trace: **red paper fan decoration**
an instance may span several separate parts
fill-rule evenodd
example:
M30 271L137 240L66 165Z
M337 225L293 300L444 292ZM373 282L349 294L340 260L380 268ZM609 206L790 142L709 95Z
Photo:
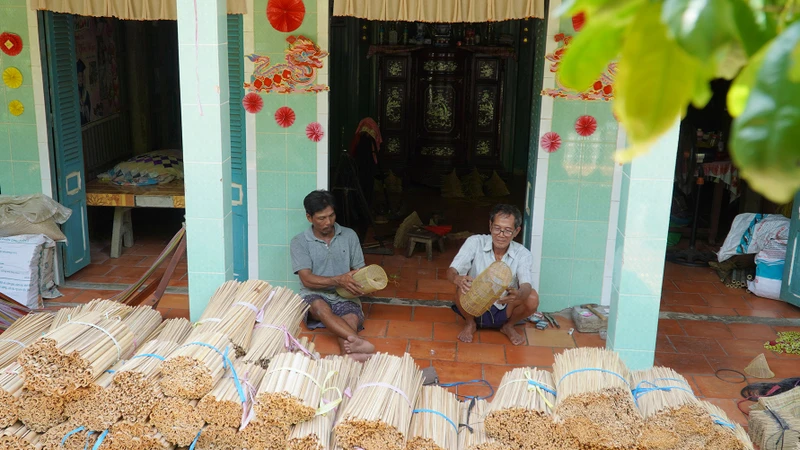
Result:
M6 54L10 56L15 56L19 54L22 50L23 46L22 38L17 34L12 33L8 32L3 32L0 36L0 49Z
M586 18L584 11L579 13L574 15L572 18L573 29L577 32L581 30L585 24Z
M549 132L544 134L540 140L540 145L546 152L551 153L557 151L561 144L561 139L557 132Z
M287 106L283 106L276 111L275 115L275 119L278 125L284 128L290 127L295 121L296 116L293 110Z
M304 19L305 13L305 7L302 0L268 0L266 13L269 22L275 30L282 32L291 32L300 27Z
M575 129L578 134L585 137L592 135L596 131L597 127L597 122L595 118L591 116L587 115L583 115L578 118L575 124Z
M306 127L306 134L309 140L315 142L319 142L324 136L324 131L320 123L316 122L313 122Z
M245 109L248 113L255 114L261 111L264 105L264 101L260 95L254 92L250 92L244 96L242 102Z

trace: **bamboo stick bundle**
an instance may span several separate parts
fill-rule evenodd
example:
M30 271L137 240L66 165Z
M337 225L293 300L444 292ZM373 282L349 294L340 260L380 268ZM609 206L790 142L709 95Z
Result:
M485 417L489 409L486 400L473 399L468 402L460 402L460 424L464 426L459 430L459 438L458 449L463 450L512 450L510 447L492 438L486 433L485 426Z
M236 295L241 283L235 280L230 280L222 284L211 297L208 304L201 315L199 319L195 324L195 330L199 333L207 333L212 331L216 324L220 323L226 312L230 310L232 306L236 301Z
M193 442L204 425L204 422L200 414L197 410L197 400L192 400L169 397L166 397L158 400L150 416L150 422L168 442L181 446L188 446Z
M236 353L236 357L241 357L245 355L249 348L254 325L262 320L263 310L272 292L272 288L269 283L258 280L249 280L240 284L238 289L235 293L234 302L223 311L219 322L210 322L198 328L198 332L219 332L225 334L229 339Z
M400 357L379 353L371 357L364 365L358 386L334 428L334 437L338 445L349 449L357 446L367 450L387 449L392 450L400 450L405 448L407 434L410 423L413 407L422 386L422 373L412 358L407 353Z
M761 450L781 450L784 446L795 442L800 443L800 416L792 415L790 411L784 410L776 410L769 409L751 411L749 417L749 435L752 439L752 441L758 444Z
M210 333L198 334L192 333L183 344L170 353L160 367L162 376L159 382L160 387L164 395L189 399L199 399L208 393L221 380L230 364L230 360L228 356L228 337L221 333Z
M642 428L643 421L635 405L631 392L628 370L616 353L602 348L585 347L567 350L555 356L553 372L557 393L554 416L557 423L562 425L567 437L576 440L578 448L602 449L622 449L634 447Z
M44 333L48 332L53 320L53 315L49 313L33 313L22 317L13 322L0 336L0 367L5 367L16 361L18 355L24 347L28 345L38 338Z
M51 332L69 321L89 312L95 312L102 313L105 318L116 317L122 318L132 311L132 307L111 300L95 299L85 304L81 304L70 308L60 308L55 314L49 331Z
M279 353L287 351L302 350L307 350L296 338L300 330L300 323L310 306L291 290L281 287L273 289L269 294L267 303L264 308L263 321L254 327L249 351L244 358L247 363L260 364L266 368L272 358Z
M458 448L458 436L459 402L455 394L439 386L427 386L422 388L416 402L410 424L408 442L406 446L406 450L446 450Z
M85 392L78 397L71 399L65 403L65 413L71 422L88 430L100 432L109 428L120 419L121 413L115 400L119 395L116 386L112 383L113 373L107 373L87 388L80 388ZM124 364L120 361L119 365Z
M239 450L236 446L236 442L238 438L236 428L214 425L207 425L201 431L194 448L198 450Z
M33 431L20 423L18 423L6 428L0 432L0 450L37 450L41 448L40 439L40 434Z
M331 429L338 411L342 410L352 392L356 387L356 383L362 367L360 363L351 358L333 355L320 360L321 365L333 361L333 367L339 367L335 375L331 377L323 392L322 397L321 411L313 419L296 424L291 431L287 445L288 450L327 450L331 448Z
M706 401L701 401L700 403L707 413L707 420L713 424L712 428L713 432L708 436L705 449L747 450L753 450L754 448L752 441L742 426L730 420L722 409L711 403Z
M24 389L19 399L19 405L18 412L19 420L29 428L37 432L42 433L66 420L63 397L50 395L41 392Z
M552 414L556 398L555 384L551 372L526 368L515 368L504 375L491 403L489 404L485 421L485 430L488 435L509 446L527 449L565 449L566 439L553 421Z
M134 344L133 348L128 356L132 356L134 351L142 344L147 341L148 336L152 334L162 323L162 316L158 311L149 306L137 306L132 309L130 313L123 318L122 322L126 324L134 335Z
M18 360L23 369L23 377L26 388L39 391L45 394L62 396L78 388L87 386L113 365L131 352L134 347L135 336L126 322L117 318L105 318L103 313L92 311L78 316L27 346L20 354Z
M0 428L8 427L14 424L18 420L19 398L22 394L23 381L21 377L21 367L18 363L13 363L0 370Z
M268 450L286 450L287 440L290 430L290 426L282 422L273 421L269 422L259 421L256 419L239 432L235 441L235 449Z
M176 445L169 443L150 423L145 423L124 421L120 421L112 425L100 448L104 450L172 450Z
M39 442L43 450L80 450L91 449L96 442L100 434L77 426L69 421L67 421L51 428L40 436Z
M312 419L316 413L321 402L321 396L331 365L310 358L303 353L281 353L274 357L258 388L254 410L257 420L264 422L281 422L292 425Z
M198 410L206 423L226 427L239 428L244 425L249 411L249 405L253 402L259 385L266 371L258 365L247 364L237 359L233 364L234 370L215 385L213 389L201 399L198 405Z

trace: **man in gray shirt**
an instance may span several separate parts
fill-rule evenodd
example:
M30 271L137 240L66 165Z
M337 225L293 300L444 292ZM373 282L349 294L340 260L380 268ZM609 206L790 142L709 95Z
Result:
M478 326L497 329L508 337L514 345L522 345L526 339L513 328L515 324L534 313L538 307L539 301L538 295L531 285L532 275L532 254L528 249L513 240L521 230L522 215L517 207L498 203L491 212L489 225L490 235L474 235L466 240L451 264L447 272L448 279L458 287L454 310L467 320L465 326L457 338L464 342L471 342ZM469 291L473 279L495 261L502 261L510 267L513 274L512 283L504 294L486 313L476 318L465 312L460 304L460 297Z
M358 296L363 295L361 287L354 279L352 275L365 265L363 253L356 233L351 229L337 225L336 220L334 197L329 191L317 190L307 195L303 201L310 227L292 239L290 246L293 272L298 275L303 286L299 295L311 306L306 321L309 329L325 327L337 336L342 353L360 361L366 361L375 351L374 345L358 336L358 331L363 329L364 316ZM343 288L357 297L350 299L341 297L336 291L337 286Z

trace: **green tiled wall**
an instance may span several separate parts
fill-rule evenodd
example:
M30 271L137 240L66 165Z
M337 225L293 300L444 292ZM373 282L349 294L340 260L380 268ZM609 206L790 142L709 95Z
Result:
M0 193L10 195L39 194L42 190L36 122L32 76L30 42L27 11L25 0L0 0L0 22L2 30L20 35L23 42L23 49L21 53L13 57L0 52L0 72L9 67L16 67L23 75L23 85L15 90L0 83ZM23 115L15 116L9 112L8 105L13 100L20 100L25 108Z
M308 225L302 203L304 196L317 187L317 170L328 170L317 166L317 145L306 137L305 128L309 123L317 121L317 94L275 94L261 93L265 107L256 116L256 162L258 217L258 256L259 278L278 285L299 289L297 278L291 271L289 255L289 243L293 236L304 230ZM264 13L267 0L254 0L254 45L256 54L269 56L273 65L285 61L286 38L291 35L302 35L316 41L318 36L317 0L305 1L306 15L300 28L290 33L282 33L271 28ZM295 123L290 128L281 128L274 119L274 112L283 105L293 109L296 115ZM327 57L323 64L329 64Z
M553 106L552 130L560 135L563 144L557 151L549 155L544 220L540 282L541 309L545 311L559 310L579 303L600 303L602 290L614 166L613 154L616 149L618 128L611 112L611 104L606 102L590 102L555 99ZM581 115L592 115L598 122L598 130L590 137L581 137L574 129L575 122Z

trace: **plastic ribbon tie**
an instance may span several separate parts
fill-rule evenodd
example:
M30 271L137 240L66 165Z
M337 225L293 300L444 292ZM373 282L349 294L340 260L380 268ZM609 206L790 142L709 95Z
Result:
M25 344L17 340L11 339L0 339L0 342L8 342L16 344L24 348L25 346Z
M780 427L780 431L775 432L770 436L769 441L774 443L775 449L780 445L782 450L785 442L785 435L787 430L788 432L791 428L789 424L776 412L772 411L771 409L767 408L765 411L770 414L770 415Z
M130 358L133 359L147 357L155 358L163 362L166 358L162 356L156 354L150 353L142 353L144 354L139 354Z
M270 374L281 371L290 371L302 375L306 377L310 380L321 390L324 388L322 386L313 376L306 372L292 367L280 367L282 368L277 368L269 371L264 374L264 378L265 377Z
M121 348L118 342L111 333L99 326L95 324L86 322L76 321L68 321L71 323L88 326L97 329L105 334L109 337L116 347L118 355L118 362L121 358Z
M94 431L88 431L86 437L85 445L84 446L84 450L89 450L89 440L91 436L91 435L95 433Z
M98 450L109 432L108 428L107 430L106 428L100 435L92 448L92 450Z
M230 368L236 389L241 403L245 403L247 399L234 366L228 355L229 348L227 345L222 352L217 348L207 343L196 341L181 345L181 348L192 345L197 345L209 348L220 354L223 360L223 369L227 369Z
M63 438L62 438L60 446L63 447L69 437L84 430L85 428L84 426L80 426L68 432Z
M351 389L349 386L343 391L343 395L349 399L352 398L352 394Z
M554 407L547 397L545 396L544 391L554 396L558 393L551 387L532 379L532 375L530 370L526 370L524 373L525 378L510 381L505 383L498 387L497 392L498 392L504 387L510 384L522 382L527 382L528 386L528 391L536 391L548 407L552 410Z
M249 372L245 374L238 380L243 383L246 390L243 391L245 395L245 399L242 403L242 409L243 407L241 422L239 430L243 430L252 420L255 415L254 411L255 397L257 393L257 389L249 380Z
M633 396L636 404L638 407L638 399L649 392L659 391L670 392L673 390L678 390L687 392L694 396L694 392L690 389L679 386L660 386L654 383L656 381L675 381L688 385L681 380L672 378L658 378L653 380L653 382L645 380L641 381L632 391ZM650 385L645 387L640 387L643 385Z
M206 322L211 322L218 323L222 321L222 319L220 318L205 318L207 319L203 319L195 323L193 326L196 327Z
M288 330L286 326L278 326L266 324L260 324L255 326L255 328L267 328L274 329L280 331L284 333L284 347L289 351L299 350L313 359L317 360L318 358L313 354L294 337Z
M584 368L580 369L577 369L569 372L563 375L559 381L558 380L557 386L559 386L564 379L573 374L584 372L600 372L610 374L615 376L622 380L627 385L630 387L628 380L621 375L615 372L606 369L598 368Z
M478 398L472 397L468 406L467 411L467 416L465 420L465 423L459 423L459 427L463 427L467 428L470 432L471 434L474 433L474 430L469 424L470 419L472 411L476 404Z
M263 309L260 309L254 305L250 303L246 302L237 302L232 305L237 306L243 306L249 309L253 312L256 313L256 322L259 323L263 320Z
M411 401L405 392L404 392L399 388L390 384L381 382L376 382L374 383L366 383L359 386L357 388L355 391L356 392L368 387L381 387L389 389L402 396L405 400L409 406L409 407L413 409L413 405Z
M194 450L197 443L199 439L202 432L202 428L197 434L196 436L189 447L189 450Z
M441 412L433 410L427 409L416 409L412 411L412 414L423 413L429 413L437 415L443 418L453 427L457 434L458 432L458 427L451 419Z
M317 410L315 415L324 415L336 409L340 405L343 400L343 393L338 387L334 386L325 388L332 377L339 373L336 371L329 371L326 376L320 394L321 399L319 408ZM327 391L335 391L338 395L338 397L330 401L326 401L323 396Z
M109 369L104 372L112 374L116 373L116 371L117 370Z
M709 415L714 419L714 423L731 429L735 429L735 426L729 422L724 420L723 418L717 415L713 414Z

